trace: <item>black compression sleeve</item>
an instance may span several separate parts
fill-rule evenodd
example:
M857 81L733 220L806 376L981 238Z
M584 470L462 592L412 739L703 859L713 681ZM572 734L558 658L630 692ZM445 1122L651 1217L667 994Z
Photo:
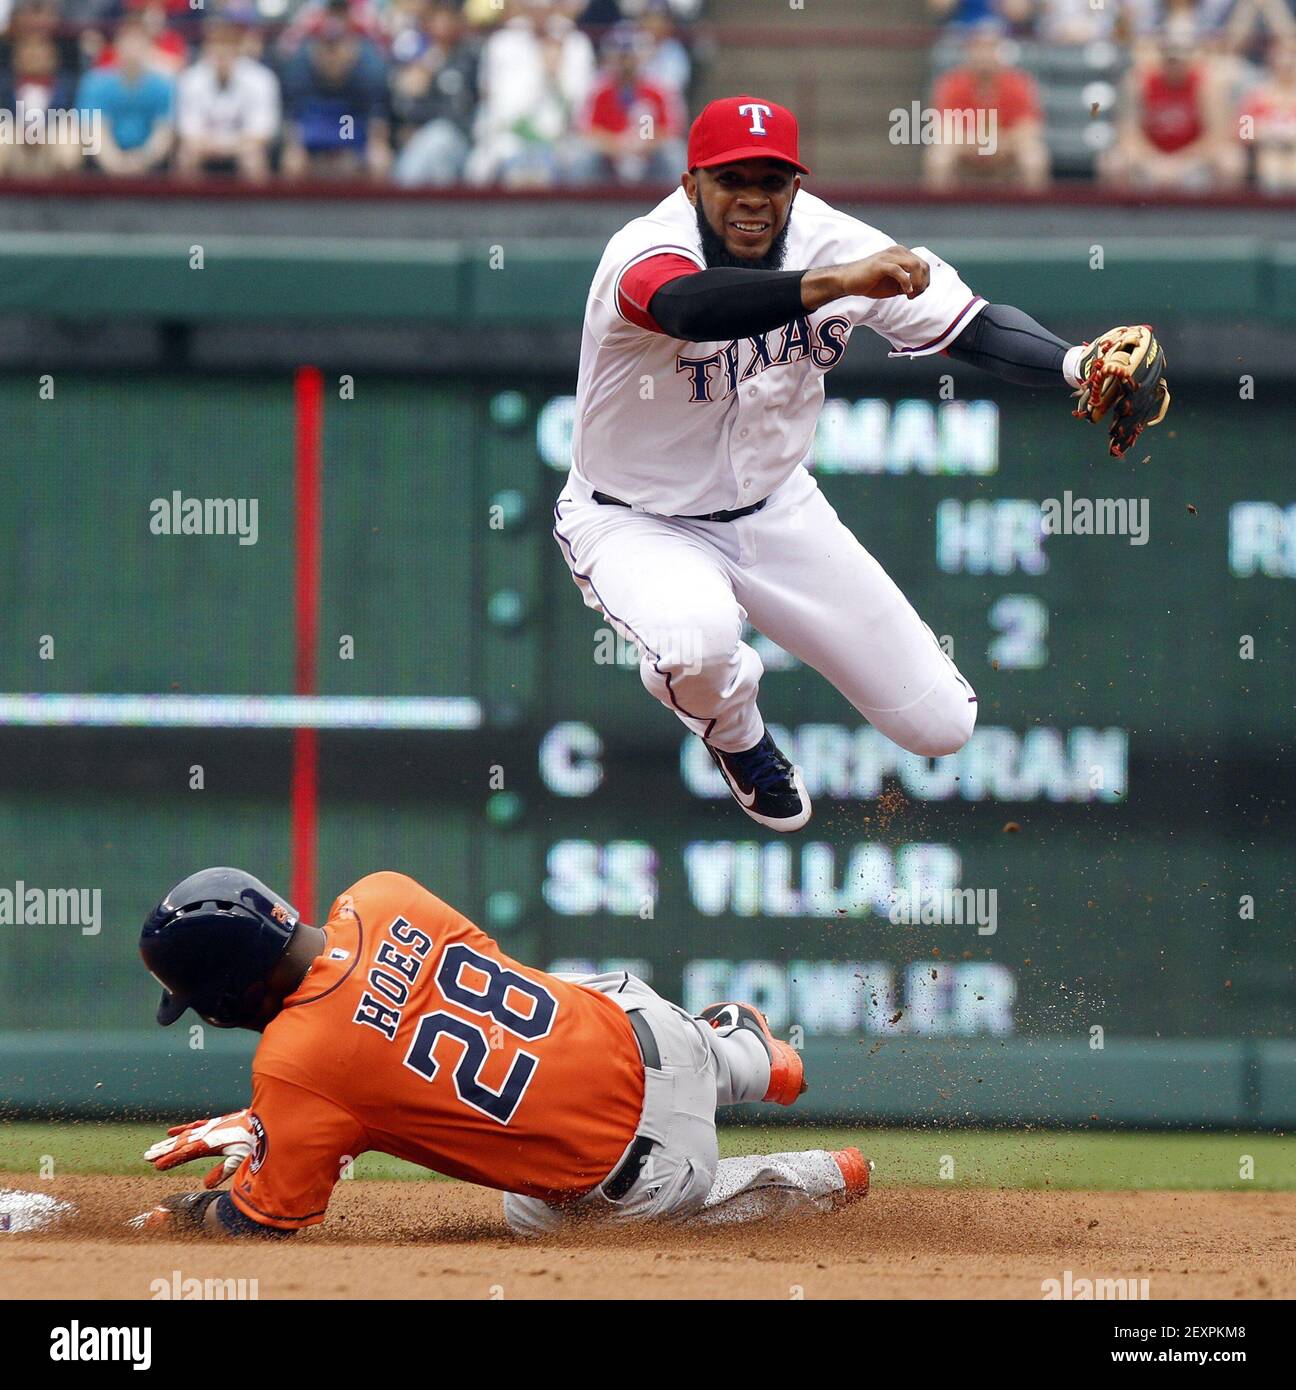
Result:
M1062 363L1070 345L1055 336L1024 312L1012 306L989 303L947 349L948 356L988 371L1013 383L1028 386L1064 385Z
M658 289L649 301L649 313L666 335L683 340L707 342L752 336L784 325L806 313L801 298L801 282L805 271L785 272L735 268L716 268L681 276Z

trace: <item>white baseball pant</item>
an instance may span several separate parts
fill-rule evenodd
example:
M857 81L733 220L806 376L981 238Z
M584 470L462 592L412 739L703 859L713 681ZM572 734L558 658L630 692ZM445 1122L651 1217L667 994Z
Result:
M723 752L745 751L759 741L764 727L756 699L763 667L757 651L741 639L744 621L826 677L864 717L905 750L926 756L950 755L966 743L976 722L976 695L895 583L839 519L809 472L798 467L757 513L727 523L690 521L594 502L590 484L573 474L556 504L554 533L585 601L643 652L640 669L644 685L694 732Z
M619 971L611 974L559 976L606 994L628 1011L642 1010L660 1050L660 1069L645 1068L645 1102L637 1133L658 1141L631 1190L618 1202L611 1202L597 1189L568 1206L556 1207L534 1198L508 1192L503 1199L508 1226L522 1235L554 1230L574 1219L691 1221L712 1224L750 1221L795 1212L830 1210L844 1192L846 1182L833 1156L823 1149L720 1160L715 1124L716 1105L762 1100L770 1084L770 1062L764 1047L750 1030L732 1027L717 1030L662 997L636 976Z

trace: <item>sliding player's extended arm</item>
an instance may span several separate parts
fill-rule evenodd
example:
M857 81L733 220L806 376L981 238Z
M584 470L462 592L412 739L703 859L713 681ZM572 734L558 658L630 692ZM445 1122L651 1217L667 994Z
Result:
M206 1187L212 1190L232 1174L234 1179L230 1193L210 1191L172 1196L131 1223L140 1228L162 1227L226 1236L281 1236L322 1220L332 1190L345 1167L371 1146L364 1128L341 1105L289 1081L254 1069L253 1105L245 1110L177 1127L144 1155L160 1172L196 1159L216 1157L220 1160L206 1177Z
M250 1218L236 1207L228 1193L213 1191L203 1191L171 1195L149 1211L138 1216L129 1223L135 1229L155 1230L164 1229L175 1234L287 1238L293 1231L263 1224Z
M192 1161L214 1158L218 1160L204 1178L204 1191L171 1195L149 1211L139 1215L129 1224L138 1229L166 1229L179 1233L195 1234L284 1236L290 1232L256 1222L239 1210L228 1194L214 1190L252 1156L257 1145L251 1109L244 1110L171 1127L166 1138L152 1145L143 1155L159 1173Z

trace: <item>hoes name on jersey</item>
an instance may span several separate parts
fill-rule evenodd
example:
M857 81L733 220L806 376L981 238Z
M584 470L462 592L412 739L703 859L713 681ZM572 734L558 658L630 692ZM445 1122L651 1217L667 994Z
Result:
M374 964L368 973L368 987L351 1021L374 1028L390 1041L394 1039L401 1020L400 1009L409 997L409 991L433 946L432 938L398 915L387 929L388 940L383 941L374 957Z
M705 403L724 399L733 394L739 386L769 368L786 365L810 358L816 367L825 372L834 367L844 354L851 329L850 321L842 316L829 316L814 324L803 315L783 327L777 351L772 350L769 333L730 342L716 352L703 357L677 356L677 372L687 374L691 388L690 403ZM741 344L750 347L750 355L740 371ZM722 373L713 381L712 373L716 369ZM716 394L712 388L722 386L723 390Z

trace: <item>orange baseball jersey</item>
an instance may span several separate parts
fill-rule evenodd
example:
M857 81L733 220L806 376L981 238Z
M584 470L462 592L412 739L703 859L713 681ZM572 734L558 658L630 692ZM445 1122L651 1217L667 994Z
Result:
M611 1172L635 1135L643 1104L643 1064L628 1017L609 997L513 961L473 923L407 876L385 871L364 877L334 902L324 927L328 944L265 1032L253 1060L253 1154L238 1169L230 1195L242 1212L262 1224L290 1229L318 1223L346 1161L375 1149L470 1182L551 1200L590 1189Z

